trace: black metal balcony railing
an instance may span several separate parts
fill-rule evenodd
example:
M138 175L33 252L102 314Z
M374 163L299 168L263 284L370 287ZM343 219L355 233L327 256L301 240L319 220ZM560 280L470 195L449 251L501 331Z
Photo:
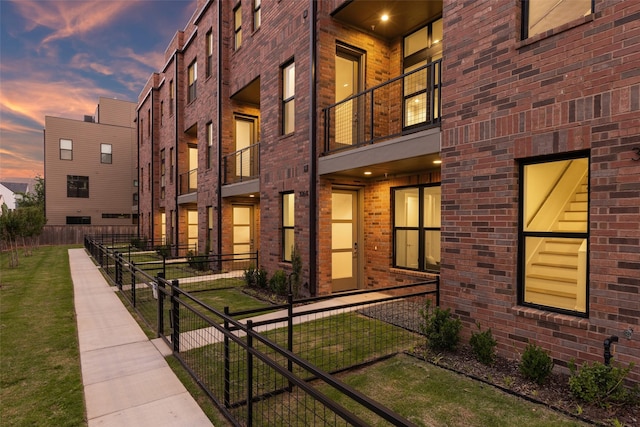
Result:
M260 170L259 153L259 143L257 143L236 151L223 157L224 171L224 185L255 179L259 177Z
M352 96L323 109L324 116L325 138L324 154L382 141L440 124L441 98L441 60L437 60Z
M182 195L197 192L197 176L198 168L191 170L187 172L181 173L179 176L179 195Z

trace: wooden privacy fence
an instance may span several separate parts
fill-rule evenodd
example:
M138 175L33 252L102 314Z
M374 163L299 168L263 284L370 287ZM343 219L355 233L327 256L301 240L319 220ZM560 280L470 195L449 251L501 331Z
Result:
M91 225L46 225L44 228L39 240L41 245L55 245L78 244L83 244L85 235L137 235L138 225L107 226Z

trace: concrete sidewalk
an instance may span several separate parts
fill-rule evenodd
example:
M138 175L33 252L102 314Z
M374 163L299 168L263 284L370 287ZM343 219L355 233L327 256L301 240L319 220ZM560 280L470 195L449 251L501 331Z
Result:
M167 364L164 356L172 352L161 340L150 341L115 293L116 289L109 286L96 265L91 260L84 249L70 249L68 253L74 289L74 298L77 318L81 366L89 427L96 426L213 426L210 421Z

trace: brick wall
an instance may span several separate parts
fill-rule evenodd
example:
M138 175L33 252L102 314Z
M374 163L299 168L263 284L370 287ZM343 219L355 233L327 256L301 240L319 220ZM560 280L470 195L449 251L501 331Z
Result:
M640 163L632 161L632 149L640 145L640 3L596 0L595 13L524 41L520 40L520 1L472 2L444 1L445 55L443 77L443 207L442 300L467 324L466 336L476 320L493 329L502 353L515 358L529 339L552 351L557 363L564 366L571 358L602 361L602 341L611 334L622 336L627 326L639 331L640 301L639 257ZM587 319L517 306L518 202L518 161L539 156L574 152L580 150L590 150L590 206L589 315ZM618 344L617 360L639 362L640 340L637 335ZM637 366L632 375L639 380L640 374Z

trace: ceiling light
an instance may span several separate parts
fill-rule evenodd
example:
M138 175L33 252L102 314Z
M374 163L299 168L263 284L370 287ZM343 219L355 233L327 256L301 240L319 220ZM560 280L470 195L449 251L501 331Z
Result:
M436 164L441 164L442 162L442 160L438 159L439 160L434 160L433 163Z
M385 22L389 20L389 16L387 14L383 14L381 17L381 21L384 22Z
M369 176L373 174L372 173L371 171L365 171L364 174L365 176Z

